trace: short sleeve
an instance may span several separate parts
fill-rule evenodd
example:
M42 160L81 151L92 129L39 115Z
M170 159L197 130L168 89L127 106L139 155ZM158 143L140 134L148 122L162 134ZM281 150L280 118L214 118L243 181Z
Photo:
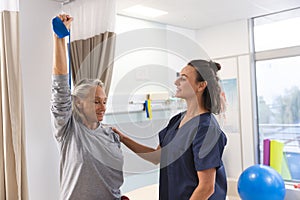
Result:
M220 128L216 126L208 126L200 128L199 128L195 138L192 144L194 159L195 167L197 171L200 171L212 168L217 168L221 166L222 164L222 156L224 149L225 144L226 146L226 138L224 134Z

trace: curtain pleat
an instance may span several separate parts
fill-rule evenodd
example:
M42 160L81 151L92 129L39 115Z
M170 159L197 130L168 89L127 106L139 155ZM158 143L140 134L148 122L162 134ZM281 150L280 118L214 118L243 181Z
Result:
M72 22L71 31L71 41L79 40L84 39L91 38L101 33L105 33L106 31L110 32L114 32L116 12L116 0L75 0L70 3L66 4L63 8L64 11L74 17L74 21Z
M71 64L72 78L74 85L78 81L84 78L97 78L102 80L105 85L105 89L107 96L111 84L111 80L113 68L114 55L115 43L115 33L111 32L105 32L90 38L82 40L78 40L71 42Z
M0 200L28 200L25 148L24 110L22 88L21 72L19 54L19 12L3 11L0 18L0 79L0 90L1 94L0 105L0 121L1 125L0 132L0 177L4 177L0 179Z

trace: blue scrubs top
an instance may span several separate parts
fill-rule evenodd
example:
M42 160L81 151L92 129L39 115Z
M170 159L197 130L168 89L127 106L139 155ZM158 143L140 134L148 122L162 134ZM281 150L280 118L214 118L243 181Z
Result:
M197 171L200 171L212 168L216 168L215 192L208 200L226 200L227 184L226 175L222 160L223 151L227 141L225 134L220 128L218 123L214 116L210 113L205 113L197 116L185 123L182 127L178 128L179 125L185 113L180 113L172 118L169 122L168 126L162 130L159 134L160 145L162 150L161 155L161 162L159 195L159 200L188 200L191 196L198 184L198 178Z

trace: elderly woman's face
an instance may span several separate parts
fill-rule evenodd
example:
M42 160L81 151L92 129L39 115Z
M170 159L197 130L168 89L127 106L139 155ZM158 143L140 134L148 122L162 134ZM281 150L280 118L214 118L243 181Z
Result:
M87 121L91 123L96 122L102 121L103 119L104 114L106 110L106 105L107 97L102 87L98 86L96 86L93 90L92 88L87 98L83 99L81 103L82 103L82 107L81 111L87 120Z

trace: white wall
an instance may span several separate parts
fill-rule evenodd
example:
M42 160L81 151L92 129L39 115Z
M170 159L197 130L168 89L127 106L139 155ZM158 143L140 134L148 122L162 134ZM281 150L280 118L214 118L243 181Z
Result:
M247 20L238 21L211 27L197 31L197 40L202 46L211 58L217 58L232 57L239 56L245 54L249 55L249 40L248 25Z
M26 150L28 175L29 197L32 200L51 200L58 199L58 190L59 176L58 171L59 167L58 158L58 150L54 138L51 133L50 112L50 90L52 62L52 39L51 20L56 14L59 9L58 3L52 1L30 0L20 1L20 44L21 62L25 108L26 145Z
M116 19L116 31L117 35L115 60L114 65L114 71L112 79L112 83L110 93L114 94L122 92L128 94L136 90L137 93L143 93L167 91L170 92L175 89L173 82L176 77L176 73L188 62L183 58L188 56L186 54L182 58L182 53L172 46L177 42L174 37L185 37L186 40L192 40L188 38L195 38L195 31L173 27L162 24L118 15ZM125 84L131 89L121 91L119 87ZM161 87L153 84L154 82L159 83ZM157 73L155 68L160 69L160 73ZM128 83L127 78L130 78L131 84ZM145 88L139 88L141 84ZM130 86L134 85L135 89ZM177 63L173 63L175 59ZM152 83L152 86L148 87Z

